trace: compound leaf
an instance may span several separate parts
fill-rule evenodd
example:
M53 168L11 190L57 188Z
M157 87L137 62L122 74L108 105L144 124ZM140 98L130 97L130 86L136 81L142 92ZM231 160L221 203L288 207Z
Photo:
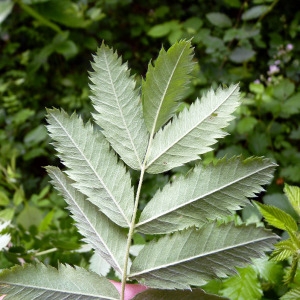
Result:
M117 160L117 156L109 149L109 145L102 134L98 131L94 131L92 125L89 123L84 126L82 120L74 114L70 117L63 111L53 109L48 111L48 128L59 156L68 169L66 173L75 183L72 185L89 198L87 199L94 204L113 221L119 225L125 227L129 227L131 217L133 209L133 190L131 186L130 176L121 162Z

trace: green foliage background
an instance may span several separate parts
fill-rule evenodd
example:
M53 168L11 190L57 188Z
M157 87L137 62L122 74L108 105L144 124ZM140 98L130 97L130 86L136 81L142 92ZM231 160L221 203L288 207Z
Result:
M92 109L89 98L88 73L93 54L102 41L118 50L134 73L145 75L148 62L156 56L162 44L167 48L178 39L192 39L196 54L196 62L190 87L186 93L186 106L210 87L239 81L244 95L244 101L229 129L230 135L220 142L214 151L202 157L205 164L217 157L230 156L242 153L246 156L261 155L273 158L279 165L273 182L258 200L278 207L295 216L282 191L284 182L300 186L300 125L299 121L300 109L300 54L300 11L297 1L269 0L216 0L212 1L196 0L175 1L109 0L5 0L0 2L0 205L0 218L11 220L12 247L0 255L0 267L4 268L20 262L20 258L30 261L36 258L53 265L60 261L87 267L91 253L81 248L80 237L64 209L64 201L50 188L44 166L57 164L45 127L45 107L61 107L68 112L76 110L85 118ZM145 187L142 193L142 206L171 176L188 171L188 166L179 168L175 172L153 177L147 174ZM251 269L251 276L263 278L264 292L279 295L283 293L278 287L278 279L271 281L263 277L261 271ZM243 221L250 222L258 218L251 207L243 211ZM229 290L230 281L219 289ZM141 243L142 238L137 235L135 243ZM256 292L258 300L262 292Z

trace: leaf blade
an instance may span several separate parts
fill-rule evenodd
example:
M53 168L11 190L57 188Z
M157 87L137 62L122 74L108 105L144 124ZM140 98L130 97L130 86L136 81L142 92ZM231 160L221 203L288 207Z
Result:
M88 200L94 204L113 221L120 226L125 227L129 227L131 217L133 209L133 191L130 181L130 177L122 163L117 161L116 155L109 149L109 145L100 132L95 132L89 123L84 126L82 120L74 114L69 117L64 111L60 111L56 109L48 110L47 120L49 124L47 128L54 142L58 155L68 169L66 172L69 177L76 182L73 186L88 197Z
M245 268L238 268L238 274L232 277L231 277L224 281L222 290L220 292L222 295L227 297L232 300L240 300L244 299L244 300L248 299L257 300L261 299L263 294L261 285L258 279L258 275L252 265Z
M97 53L92 64L94 72L90 73L90 79L93 83L90 85L93 95L91 99L94 107L97 112L93 116L97 124L103 129L103 133L114 149L118 153L125 163L132 168L137 170L141 169L142 164L148 142L148 133L143 118L141 105L138 92L135 88L135 82L129 75L129 71L126 64L122 64L122 61L114 51L108 47L102 44Z
M210 223L197 230L192 228L181 232L177 232L170 236L166 236L158 240L157 242L153 241L144 247L134 261L131 270L130 278L136 279L140 282L152 288L177 289L188 289L192 285L202 285L214 277L222 277L235 272L234 266L239 267L251 262L251 257L253 258L262 256L263 252L270 249L277 238L274 234L261 228L257 228L253 225L240 227L236 227L231 223L219 226L215 223Z
M201 165L196 166L186 177L180 177L171 184L167 184L162 190L157 192L154 196L148 203L141 214L139 222L136 227L140 231L144 233L156 234L169 233L176 230L180 230L192 226L201 226L211 220L223 217L231 213L232 210L237 210L249 203L247 198L254 197L256 193L263 191L262 185L266 184L270 182L276 165L267 159L259 158L252 158L244 160L240 157L234 157L230 159L222 158L214 167L212 164L205 167Z
M227 89L223 89L219 88L215 93L212 89L199 100L192 104L189 110L186 109L182 112L156 134L153 141L150 155L147 161L147 172L153 174L164 172L188 162L199 159L199 155L212 150L210 146L217 142L217 139L225 136L227 134L222 129L226 127L233 118L232 114L240 103L239 85L232 85Z
M47 300L54 299L64 299L64 297L72 297L72 299L85 300L97 299L102 300L119 300L119 294L112 284L105 278L93 273L89 272L82 268L76 267L76 268L66 265L59 265L58 270L52 267L47 267L42 264L37 264L36 266L32 265L17 266L12 268L13 269L3 271L0 275L0 281L1 293L6 294L5 299L17 300L20 299L24 300L43 299Z
M293 218L293 217L288 214L284 211L274 206L269 205L260 203L258 202L254 202L260 212L268 223L273 226L279 229L284 230L290 231L294 232L294 231L298 232L298 227L297 223Z
M154 133L173 116L178 106L178 102L183 94L189 81L189 74L192 70L193 66L192 59L192 54L191 41L179 41L172 46L167 52L162 48L156 61L154 66L149 63L146 79L142 84L142 95L143 111L146 125L149 131Z
M84 241L90 244L95 250L102 257L117 271L123 275L123 264L125 260L124 256L121 254L120 249L125 249L127 239L125 233L123 233L119 227L109 220L106 216L96 209L94 205L85 199L85 197L72 186L72 181L57 168L55 167L46 167L47 171L52 180L52 183L57 190L63 195L74 220L79 231L84 237Z

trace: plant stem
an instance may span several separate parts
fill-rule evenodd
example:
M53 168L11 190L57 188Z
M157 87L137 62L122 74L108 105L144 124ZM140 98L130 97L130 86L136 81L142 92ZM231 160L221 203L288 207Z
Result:
M59 26L47 19L31 7L28 5L19 0L15 0L16 3L25 11L35 19L41 23L41 24L50 28L57 32L62 32L62 31Z
M35 256L39 256L50 253L54 252L58 250L57 248L53 248L43 251L35 253Z
M146 165L148 156L150 152L151 147L153 138L155 133L154 131L154 127L153 125L153 129L150 135L147 149L141 169L141 171L138 185L135 199L133 215L132 216L131 222L128 234L127 241L125 256L125 262L122 277L121 293L120 300L124 300L125 292L125 288L127 276L127 270L129 257L129 253L133 234L134 233L136 217L142 185L144 176L146 169Z
M267 11L260 16L256 23L257 24L262 21L263 18L273 10L276 5L279 1L280 0L275 0L269 7Z
M135 227L135 221L138 208L139 198L145 172L145 165L143 164L140 176L139 182L135 199L134 209L130 226L128 234L126 249L125 262L123 274L122 279L121 296L120 300L124 300L127 271L128 262L129 256L129 252L131 244L131 242Z

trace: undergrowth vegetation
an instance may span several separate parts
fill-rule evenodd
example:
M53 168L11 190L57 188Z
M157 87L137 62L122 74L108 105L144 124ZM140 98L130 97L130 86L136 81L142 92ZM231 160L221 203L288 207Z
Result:
M226 130L229 134L213 146L214 150L200 155L203 165L210 165L226 155L227 159L240 154L244 157L264 156L273 160L277 165L273 181L256 199L259 203L280 209L299 222L297 211L291 205L283 189L286 183L292 186L300 186L299 116L300 112L299 69L299 46L300 15L296 1L268 0L241 1L237 0L211 1L181 1L174 3L167 3L155 0L145 1L118 0L114 1L96 0L73 1L69 0L5 0L0 2L0 203L0 217L3 221L4 248L0 255L1 268L7 268L16 264L37 261L56 267L59 262L97 270L91 248L84 244L65 207L65 202L49 184L49 178L43 166L61 164L54 154L45 126L45 107L61 107L70 115L75 109L85 123L89 120L92 107L86 70L93 71L90 65L91 55L102 41L114 47L130 65L131 70L145 78L148 62L155 57L163 44L166 49L180 39L191 40L195 53L194 65L191 71L191 80L182 97L184 101L178 108L178 112L188 108L196 98L201 98L211 87L215 90L221 85L226 86L239 82L243 100ZM292 258L286 257L283 261L255 260L251 266L239 270L239 274L222 281L211 281L205 287L206 291L236 299L277 299L299 284L299 269L294 267ZM158 190L182 175L186 174L194 164L188 163L160 175L145 174L140 195L139 208L143 209ZM229 218L237 224L246 223L262 224L263 220L256 207L247 206ZM284 240L289 238L287 231L271 224L270 228ZM295 271L294 281L282 285L291 266ZM133 244L143 244L146 238L136 233L133 237ZM137 171L130 171L131 179L134 184L138 181L139 175ZM141 77L134 77L138 85L142 85ZM110 269L102 263L103 273ZM118 280L115 274L109 274L110 278ZM147 235L147 240L153 239L152 235Z

